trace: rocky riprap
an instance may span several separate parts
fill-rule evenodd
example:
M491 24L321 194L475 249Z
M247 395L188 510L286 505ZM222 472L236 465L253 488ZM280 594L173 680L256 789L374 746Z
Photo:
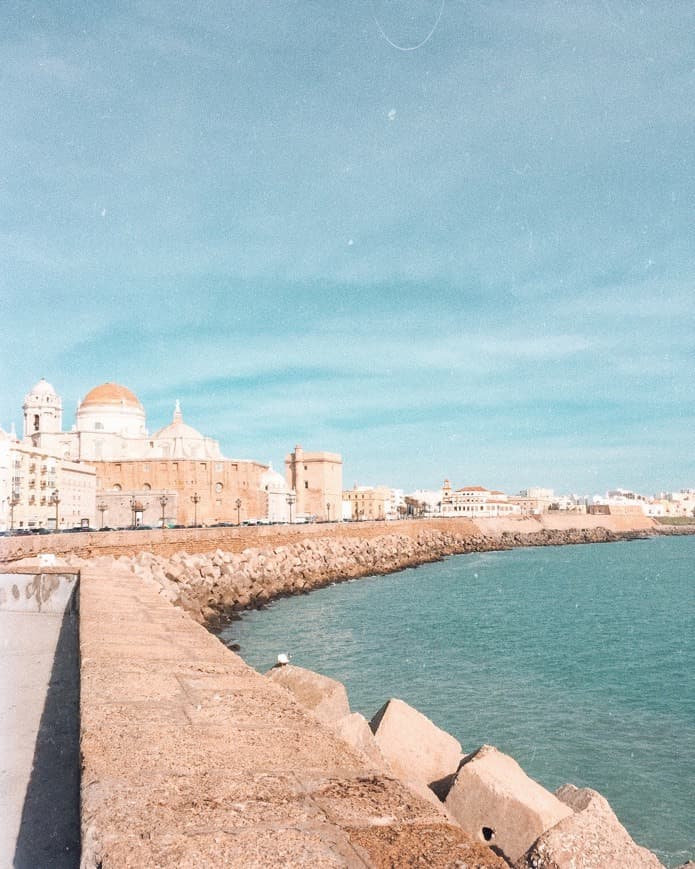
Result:
M260 607L277 597L305 593L332 583L365 576L389 573L457 554L526 547L605 542L644 536L638 532L616 533L604 528L597 529L541 530L535 533L503 533L499 535L467 535L423 528L415 537L394 532L371 538L337 538L329 536L305 539L294 543L264 548L249 548L237 554L218 549L208 554L177 553L167 558L144 551L132 556L104 556L100 558L129 566L136 575L158 584L162 595L191 614L198 621L214 626L244 609ZM68 555L68 563L78 566L82 560Z

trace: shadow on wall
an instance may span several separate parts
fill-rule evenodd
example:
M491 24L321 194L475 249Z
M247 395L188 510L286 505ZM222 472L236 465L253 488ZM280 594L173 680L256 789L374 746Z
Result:
M25 798L13 864L16 869L72 869L80 864L80 766L79 743L79 671L77 589L74 589L63 616L45 702L35 746L32 771Z

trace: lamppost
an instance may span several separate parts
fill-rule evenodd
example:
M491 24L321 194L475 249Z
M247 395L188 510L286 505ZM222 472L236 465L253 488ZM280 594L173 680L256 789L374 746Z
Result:
M201 496L196 492L191 496L191 500L194 505L194 527L197 527L198 524L197 519L197 506L201 499Z
M162 509L162 513L161 524L162 530L165 526L165 508L168 502L168 497L164 494L162 494L159 499L160 504Z
M237 524L239 527L240 523L240 509L242 505L242 502L240 498L236 498L235 504L237 512Z
M103 529L104 527L104 512L108 509L108 505L103 501L102 501L97 505L97 509L101 512L101 523L100 528Z
M10 527L10 531L14 530L14 510L16 506L20 503L20 499L14 494L9 501L10 507L10 520L11 518Z
M130 500L131 514L131 527L134 529L136 526L136 513L137 501L135 497L136 496L132 496Z
M286 495L286 501L289 506L290 518L290 524L294 523L293 522L292 513L292 508L296 501L297 497L295 493L291 492Z
M326 505L327 517L327 521L330 522L330 510L331 506L330 502L327 502Z
M59 496L59 491L57 488L53 493L51 498L51 502L55 505L55 528L57 532L59 529L59 505L61 500Z

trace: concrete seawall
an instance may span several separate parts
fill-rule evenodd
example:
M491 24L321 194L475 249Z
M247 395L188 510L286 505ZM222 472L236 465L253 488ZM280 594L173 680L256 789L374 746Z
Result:
M304 708L287 691L252 670L208 632L157 594L157 589L118 567L94 568L82 572L80 605L82 801L82 869L164 866L198 867L223 866L241 869L296 866L327 867L393 867L420 864L504 869L505 862L450 822L445 812L381 771Z

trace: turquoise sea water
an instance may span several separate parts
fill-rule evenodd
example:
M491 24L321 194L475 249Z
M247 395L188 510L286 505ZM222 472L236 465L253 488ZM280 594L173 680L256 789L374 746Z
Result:
M305 596L283 599L262 611L248 613L224 631L223 639L241 644L241 656L263 672L275 662L278 652L291 652L294 663L337 678L346 685L352 708L370 718L388 697L401 697L459 739L467 752L487 742L514 756L528 774L552 790L566 781L594 788L604 794L635 840L654 850L667 867L695 857L695 537L676 537L614 544L537 548L460 556L395 574L338 584Z

